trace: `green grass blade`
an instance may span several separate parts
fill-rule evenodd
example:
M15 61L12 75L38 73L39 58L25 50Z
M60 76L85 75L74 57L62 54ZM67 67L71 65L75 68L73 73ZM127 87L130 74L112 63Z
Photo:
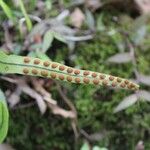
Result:
M5 97L2 91L1 90L0 88L0 142L1 144L4 140L7 134L8 130L9 118L9 114L7 106L5 99Z
M2 0L0 0L0 5L8 18L13 21L14 21L13 13L12 12L8 5Z
M28 30L30 31L32 28L32 23L27 13L22 0L19 0L20 8L25 18Z

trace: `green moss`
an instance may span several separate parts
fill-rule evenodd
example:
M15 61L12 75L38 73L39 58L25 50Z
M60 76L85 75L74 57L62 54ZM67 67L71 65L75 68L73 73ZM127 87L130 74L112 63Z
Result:
M104 139L100 141L95 143L101 146L107 146L113 149L132 149L132 146L136 144L140 139L144 140L148 148L149 145L146 137L146 133L148 132L148 126L150 118L148 117L148 106L142 102L138 103L124 111L120 113L114 114L113 113L114 108L123 100L123 98L130 94L130 91L118 90L113 90L101 87L97 87L90 85L87 86L83 85L79 85L60 82L60 83L67 91L67 95L75 105L78 113L78 127L81 129L85 129L89 134L105 130L109 133ZM17 149L40 149L44 150L57 148L62 150L71 149L73 148L74 139L74 135L72 129L70 125L70 121L53 115L48 111L44 116L40 116L36 106L30 108L22 110L16 110L11 112L11 117L9 134L6 142L12 143ZM132 71L133 69L131 64L129 63L122 65L114 65L106 63L106 60L112 55L118 52L118 50L115 44L111 42L111 38L107 37L103 37L97 36L97 38L89 42L79 44L76 48L75 52L76 58L73 60L68 59L67 56L68 51L64 49L63 53L62 50L57 50L54 60L59 62L62 60L68 60L66 62L75 66L79 67L83 69L88 69L101 72L110 73L120 76L130 78L134 77ZM62 107L66 107L64 103L60 100L61 98L56 90L55 85L50 91L55 99L59 100L58 102ZM139 62L146 62L143 66L147 69L145 66L147 63L142 56L139 58ZM79 146L82 142L80 139ZM147 116L143 118L142 116Z
M150 69L150 64L149 55L146 56L146 53L145 55L141 55L138 59L138 66L139 72L143 73L144 74L150 74L150 70L149 67Z
M68 140L67 144L65 144L68 137L68 136L72 136L73 132L71 128L70 129L70 124L69 120L64 120L60 117L52 115L48 109L48 111L44 116L40 115L40 113L37 108L35 106L30 108L24 109L20 109L12 111L10 115L10 125L9 132L7 140L7 142L11 143L16 149L20 149L24 150L29 149L27 150L40 149L45 150L53 148L60 149L69 149L69 145L71 145L70 140ZM66 132L68 134L63 134Z

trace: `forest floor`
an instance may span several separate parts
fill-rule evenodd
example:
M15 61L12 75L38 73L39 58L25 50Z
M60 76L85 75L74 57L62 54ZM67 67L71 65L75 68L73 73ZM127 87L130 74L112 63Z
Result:
M41 0L25 1L24 4L26 15L17 0L12 0L12 2L6 2L10 9L9 15L4 10L0 10L0 49L4 50L8 53L25 56L27 55L43 59L48 58L52 60L72 67L100 72L122 77L132 80L140 85L140 91L136 92L127 90L93 86L94 85L81 85L41 78L17 75L0 75L0 87L4 92L8 100L10 116L9 129L5 142L13 147L17 150L74 150L136 150L149 150L150 148L150 89L150 3L145 4L137 0L133 1L113 0L104 1L100 0L82 0L72 1L67 0L61 1ZM42 108L43 105L37 104L37 99L29 94L19 90L21 84L12 82L15 81L25 82L31 90L39 94L37 86L49 93L52 100L57 102L56 108L51 104L44 102L46 108ZM131 98L136 97L135 101Z

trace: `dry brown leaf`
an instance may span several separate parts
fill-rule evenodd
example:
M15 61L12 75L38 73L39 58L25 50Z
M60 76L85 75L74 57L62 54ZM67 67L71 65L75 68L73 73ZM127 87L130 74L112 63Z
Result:
M115 63L126 63L131 61L132 59L131 55L129 55L131 54L127 52L125 53L119 53L114 55L107 59L109 60L106 61L110 62Z
M53 114L63 116L61 117L74 119L76 118L76 114L72 111L65 110L61 108L57 105L55 105L48 103L48 105L51 109L53 113Z
M135 94L131 94L133 95L129 95L129 96L124 98L124 100L120 102L118 106L115 108L114 113L118 112L131 106L136 103L136 102L138 99L137 95Z
M57 103L58 102L53 99L52 98L50 93L45 90L40 82L39 82L35 79L33 79L32 81L32 85L33 83L35 90L36 88L36 91L40 93L45 101L50 103L51 104L56 105Z
M11 78L3 76L1 77L0 78L11 83L13 83L17 84L18 82L18 80L16 79Z
M142 14L149 14L150 12L150 0L135 0L135 2L139 8Z
M143 99L150 102L150 92L149 92L145 90L141 90L138 92L138 96Z
M144 142L143 141L139 141L136 146L135 150L144 150L145 149L144 146Z
M107 132L104 130L102 131L101 131L91 134L90 137L91 141L100 141L101 140L106 136Z
M31 97L35 99L36 99L38 106L40 110L41 114L44 114L46 110L47 107L45 101L44 102L43 97L34 90L29 87L29 86L25 84L20 87L22 91Z
M139 74L139 78L140 82L146 85L150 86L150 76L142 75L144 74Z
M57 101L56 101L52 98L50 93L46 91L40 83L41 82L37 82L37 80L33 79L33 82L32 82L34 86L35 89L42 95L44 100L46 101L48 105L51 109L53 114L63 116L65 118L72 118L72 119L76 118L76 114L75 112L71 110L72 111L65 110L62 108L61 108L57 105Z
M14 107L20 100L20 95L23 91L25 93L34 99L35 99L38 105L39 109L42 115L43 114L44 114L46 110L47 106L45 100L44 102L44 98L42 94L40 94L33 89L28 86L26 82L26 78L17 78L17 80L11 79L12 78L8 78L4 77L6 78L1 78L9 82L14 83L17 85L17 89L9 96L8 101L10 105L10 107ZM51 100L52 104L56 104L56 101L52 101ZM41 90L44 94L43 90L39 89L39 91ZM35 80L33 80L37 83L39 83ZM48 96L48 93L47 94Z
M66 110L62 108L61 108L57 105L57 101L53 99L52 98L50 93L46 91L43 87L43 83L33 78L32 79L32 83L34 87L34 89L32 89L24 82L26 81L24 77L24 79L20 79L18 78L17 82L12 81L17 84L18 87L16 88L20 90L19 95L22 92L26 93L26 94L35 99L36 99L37 103L42 114L45 112L47 107L46 102L51 109L53 113L54 114L62 116L65 118L67 118L76 119L77 115L76 111L73 109L76 109L72 106L69 105L71 105L70 103L72 102L66 102L70 100L65 100L65 102L71 107L71 110ZM11 97L16 97L18 91L16 90L12 95ZM6 78L5 80L10 81L8 80L13 81L11 80ZM63 97L64 99L64 96Z
M8 101L10 105L10 107L14 107L20 100L20 96L21 92L23 92L30 96L31 97L36 100L37 103L40 110L41 114L44 114L46 110L47 106L42 96L43 95L38 94L35 90L29 87L26 83L26 78L17 78L17 80L5 77L6 78L1 78L9 82L17 84L17 89L9 96Z
M78 8L75 8L75 9L72 13L70 17L72 25L78 28L80 28L82 25L85 18L85 16L82 11Z
M22 91L21 90L19 86L18 86L14 92L8 97L8 102L10 107L12 108L17 105L20 101L20 96Z

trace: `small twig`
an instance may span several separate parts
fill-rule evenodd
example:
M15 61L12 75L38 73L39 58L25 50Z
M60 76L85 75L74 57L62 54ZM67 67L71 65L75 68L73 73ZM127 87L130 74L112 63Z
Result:
M86 130L81 129L80 132L87 140L91 142L92 141L89 134L85 131Z
M42 96L37 92L33 89L29 87L26 83L22 82L21 84L20 82L20 87L22 91L28 95L36 100L39 107L41 113L44 114L46 110L46 106L47 108L45 101L44 101Z
M106 136L107 132L105 130L91 134L89 135L85 130L81 129L80 132L89 142L99 141Z
M42 86L36 79L32 78L32 83L34 86L34 87L36 90L38 92L42 95L44 100L54 105L58 104L57 103L56 101L51 98L51 94L45 90Z
M61 96L65 102L70 108L72 110L76 113L74 114L77 114L77 112L73 104L72 103L66 96L63 92L59 84L56 82L57 88L58 91Z
M0 77L0 78L11 83L13 83L17 84L18 82L18 80L7 77L3 76Z
M70 111L69 109L69 111L62 108L57 105L54 105L50 103L48 103L48 105L51 109L53 114L63 116L61 117L67 118L74 119L76 116L73 111Z
M51 108L53 114L58 115L59 115L65 118L69 118L73 119L76 118L76 113L73 112L75 111L70 110L66 110L58 106L56 101L52 99L51 94L45 90L40 82L38 82L35 78L34 80L33 78L32 83L35 89L38 93L40 93L43 98L43 100L47 101L48 106Z
M78 120L77 122L77 112L75 106L73 104L66 96L63 92L61 88L57 82L56 81L57 88L59 93L65 102L70 108L74 113L76 116L76 117L72 119L71 124L73 130L75 135L75 142L76 144L79 136L79 130L77 124Z

